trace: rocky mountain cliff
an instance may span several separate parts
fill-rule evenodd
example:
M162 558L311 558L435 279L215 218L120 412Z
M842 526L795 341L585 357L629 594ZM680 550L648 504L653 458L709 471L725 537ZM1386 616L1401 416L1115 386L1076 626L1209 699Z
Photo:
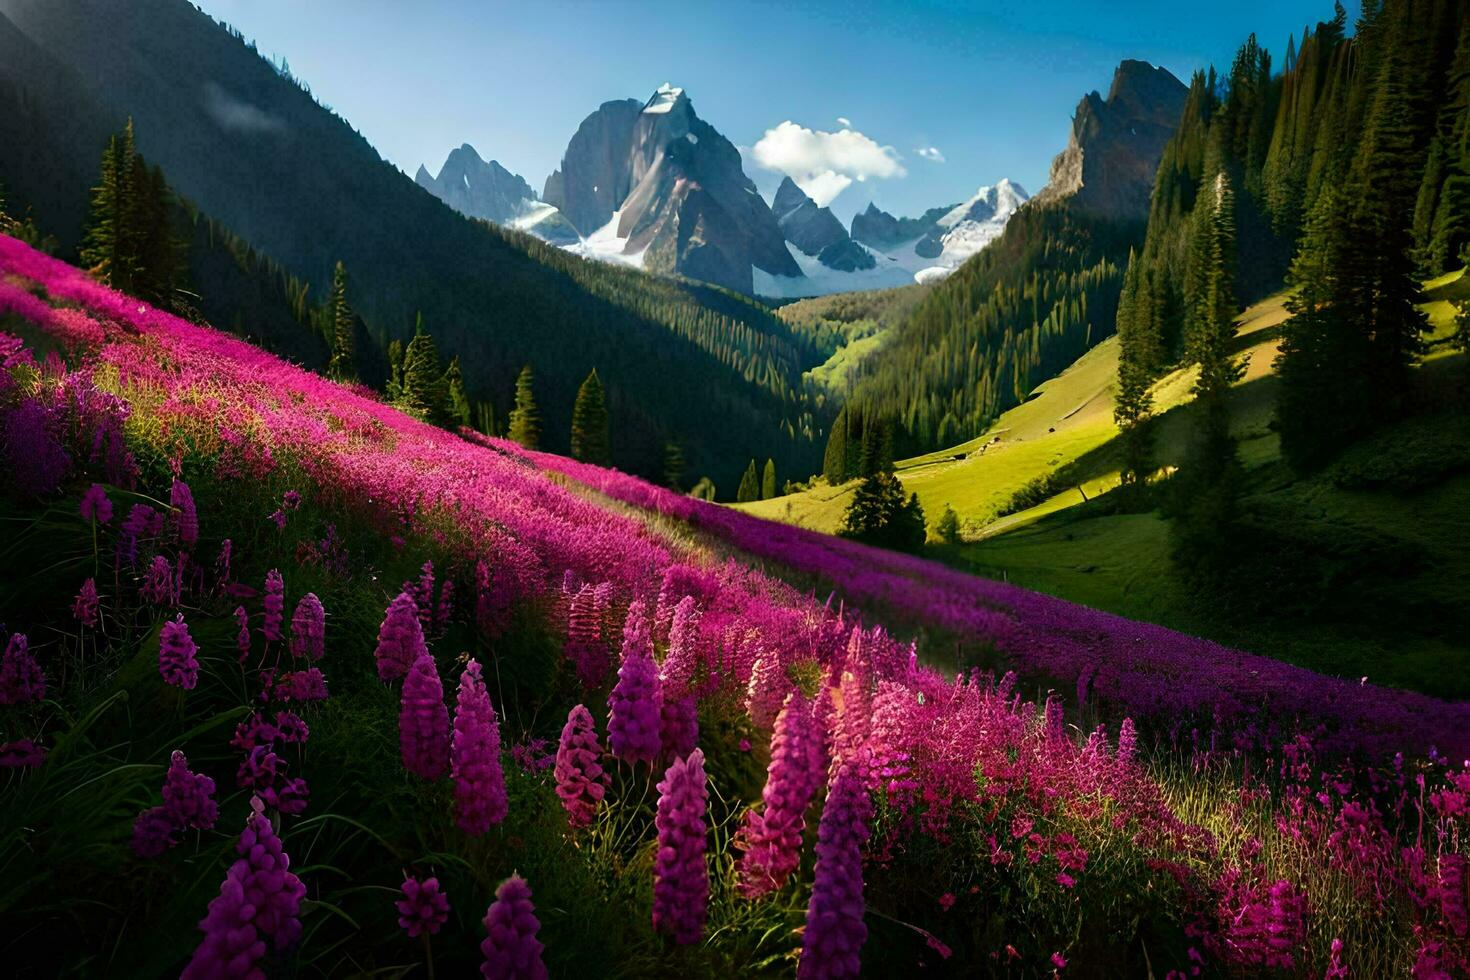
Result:
M650 271L680 274L751 294L754 268L776 276L798 277L803 274L788 250L775 216L743 172L740 156L733 144L697 115L684 90L665 84L643 104L628 100L605 103L583 122L569 144L560 167L547 179L543 201L561 210L597 247L591 250L637 264Z
M420 166L415 177L416 183L464 215L527 231L553 244L570 244L579 240L577 231L556 208L542 204L529 184L521 177L510 172L496 161L484 161L470 144L463 144L448 155L437 176L431 176L425 166Z
M1137 60L1124 60L1116 71L1106 100L1095 90L1082 99L1074 115L1068 146L1053 161L1047 186L1036 196L1039 203L1072 196L1080 210L1111 219L1145 221L1155 174L1165 145L1176 128L1187 92L1186 86L1165 69Z

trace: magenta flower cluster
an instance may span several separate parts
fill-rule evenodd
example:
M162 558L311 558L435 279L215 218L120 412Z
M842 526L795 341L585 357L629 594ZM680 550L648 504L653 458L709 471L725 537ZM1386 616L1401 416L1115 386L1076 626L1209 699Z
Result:
M197 648L181 613L175 619L164 624L160 634L159 671L166 683L187 690L192 690L197 684L199 669L197 658Z
M280 954L290 949L302 935L299 911L306 887L289 870L289 860L268 819L257 809L249 818L235 848L240 856L230 867L218 896L210 902L205 918L199 923L204 937L183 972L180 980L216 980L223 977L264 977L261 965L269 953Z
M172 484L170 494L170 505L173 509L176 534L180 545L186 548L192 548L198 541L199 525L196 505L191 490L187 484L175 478Z
M448 764L449 746L449 719L443 696L443 689L434 658L426 651L420 654L405 678L402 689L399 719L400 746L403 764L408 771L426 780L436 780L442 776Z
M132 845L137 855L147 858L156 857L176 843L178 834L187 829L211 830L218 818L218 806L214 799L215 783L210 777L190 771L183 751L174 750L162 789L163 805L142 811L135 821Z
M45 675L35 657L30 651L27 636L18 632L9 636L4 652L0 657L0 706L18 705L41 700L45 697L46 689Z
M390 604L380 627L375 657L379 679L385 682L400 680L427 650L414 599L406 592L401 592Z
M498 721L482 676L479 661L471 660L462 672L457 695L451 751L452 778L454 785L454 821L465 834L480 835L504 820L508 811L508 801L500 754L501 741Z
M484 922L487 935L480 945L483 958L481 973L488 980L546 980L548 975L542 956L544 947L537 937L540 925L531 900L531 891L525 880L513 874L497 888L494 900L487 910Z
M441 889L436 876L421 880L408 876L401 886L402 897L395 901L399 925L409 938L418 938L421 934L436 935L447 920L450 908L447 896Z
M325 626L325 614L322 604L315 594L307 593L299 601L293 613L291 625L290 651L293 657L316 661L322 657L324 650Z
M702 938L708 910L709 880L706 853L708 792L703 752L697 748L685 759L676 759L669 767L657 787L660 794L655 819L657 842L654 864L654 896L652 917L654 930L669 933L678 944L696 943Z
M661 750L661 701L657 667L653 658L644 604L635 600L630 607L625 628L622 658L617 681L609 697L608 743L613 755L630 763L642 762L653 763Z
M736 843L742 852L739 865L741 894L754 899L783 886L791 874L799 867L806 813L823 782L826 764L822 730L818 727L811 703L799 692L790 693L776 720L767 779L762 795L763 810L748 810Z
M816 864L797 974L800 980L858 976L861 968L861 950L867 938L864 911L862 848L868 837L872 802L863 787L859 769L850 762L842 760L834 770L819 825Z
M569 823L574 829L590 825L611 781L602 764L602 752L592 715L584 705L579 704L571 709L561 734L555 764L556 792L568 816Z

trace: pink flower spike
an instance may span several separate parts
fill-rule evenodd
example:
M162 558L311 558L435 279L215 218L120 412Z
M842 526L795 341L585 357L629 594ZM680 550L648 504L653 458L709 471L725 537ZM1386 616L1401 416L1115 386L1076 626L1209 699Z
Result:
M485 980L547 980L548 974L542 958L544 946L537 938L539 923L535 915L530 890L525 880L514 874L497 888L495 899L489 907L484 920L487 935L480 945L484 959L480 971Z
M425 780L434 781L442 776L448 764L449 746L449 720L443 697L442 685L434 658L424 651L419 656L405 679L402 690L399 723L402 761L407 770Z
M702 938L707 915L709 898L709 876L706 855L708 789L702 750L695 748L686 759L674 760L657 786L660 793L655 820L658 842L655 858L654 900L652 917L654 930L671 934L676 944L696 943Z
M419 620L418 609L412 597L406 592L402 592L390 603L380 628L375 657L379 679L385 683L402 679L410 668L427 649Z
M433 877L421 880L408 876L401 886L402 897L394 902L399 915L398 923L409 938L417 938L424 933L436 935L447 920L450 908L446 895L440 888L437 878Z
M481 674L481 665L472 659L462 672L457 695L451 751L451 773L454 784L454 817L456 825L468 835L480 835L504 820L508 811L508 802L500 754L501 742L498 721Z
M197 647L192 639L182 614L178 614L175 620L165 623L160 634L159 671L166 683L187 690L192 690L197 684L199 669L196 657Z
M586 707L580 704L571 709L561 734L555 764L556 791L568 816L569 825L574 829L590 825L610 783L610 777L601 764L602 751L592 716Z
M320 601L313 593L306 593L299 602L293 614L291 628L290 649L293 657L311 660L319 660L324 654L324 610Z

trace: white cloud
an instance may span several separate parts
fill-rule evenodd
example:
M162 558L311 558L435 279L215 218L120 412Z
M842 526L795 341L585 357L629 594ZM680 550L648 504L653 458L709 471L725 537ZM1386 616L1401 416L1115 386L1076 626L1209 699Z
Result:
M212 80L204 86L205 108L221 127L249 133L267 133L286 129L285 122L255 106L234 97Z
M907 173L894 147L882 145L860 132L847 128L835 133L809 129L788 120L767 131L752 149L752 155L761 166L787 174L820 206L825 206L855 181L904 177Z
M937 163L945 163L945 158L942 152L935 146L916 148L915 153L922 158Z
M852 124L850 120L845 117L837 117L836 121L838 125L844 128L850 128Z

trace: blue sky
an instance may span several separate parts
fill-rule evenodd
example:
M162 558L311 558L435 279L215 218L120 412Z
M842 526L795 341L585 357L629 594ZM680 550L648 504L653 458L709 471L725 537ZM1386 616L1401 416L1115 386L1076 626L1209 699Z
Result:
M844 221L871 200L897 214L911 214L966 198L979 186L1008 176L1033 193L1044 183L1051 158L1065 144L1072 110L1087 90L1106 90L1118 60L1130 56L1165 66L1186 82L1191 70L1213 63L1224 69L1247 34L1254 30L1280 62L1287 36L1332 14L1325 0L1253 0L1192 4L1168 0L1039 0L1005 3L916 0L865 3L693 2L554 0L516 4L461 0L195 0L204 11L237 27L267 55L285 56L296 74L367 137L387 159L411 174L424 162L435 173L449 150L465 141L527 179L538 192L581 120L604 100L647 97L665 80L686 88L700 115L746 152L786 120L761 157L814 169L801 179L826 198ZM782 177L747 154L747 171L768 195ZM844 140L819 135L849 129Z

